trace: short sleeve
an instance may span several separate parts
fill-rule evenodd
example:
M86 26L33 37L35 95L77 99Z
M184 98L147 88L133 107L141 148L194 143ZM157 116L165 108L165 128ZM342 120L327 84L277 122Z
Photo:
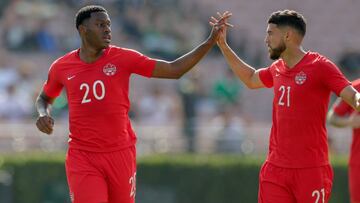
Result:
M270 69L270 67L266 68L262 68L258 70L259 72L259 77L263 84L268 88L274 87L273 86L273 79Z
M45 82L43 86L43 90L48 97L55 98L60 94L63 87L63 85L59 80L59 74L57 74L57 72L56 63L53 63L49 69L48 78Z
M321 66L322 68L323 66L322 73L322 80L328 88L332 91L333 91L338 97L343 89L351 84L345 77L341 72L337 66L335 64L328 60L325 60Z
M151 77L156 64L156 60L146 56L136 51L132 50L130 50L128 55L129 57L132 61L130 69L130 72L133 73L147 77Z
M341 102L333 106L333 110L337 115L341 116L345 116L352 113L354 110L351 106L346 103L345 101L341 100Z
M342 102L337 103L337 102L334 104L332 108L335 113L340 116L343 116L348 115L354 112L354 109L343 100L340 101ZM358 79L353 81L352 80L352 84L354 88L358 91L360 91L360 79Z

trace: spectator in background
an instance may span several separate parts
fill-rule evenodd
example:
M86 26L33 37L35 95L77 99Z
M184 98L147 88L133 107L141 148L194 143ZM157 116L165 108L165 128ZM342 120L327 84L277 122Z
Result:
M217 121L215 125L220 129L217 141L217 152L223 152L234 153L241 152L241 144L243 140L244 136L244 128L242 119L239 118L241 107L241 97L242 85L230 69L226 69L223 77L215 81L212 90L215 100L217 104L217 108L218 116L215 117L214 121Z
M178 90L182 101L183 117L182 116L183 133L186 138L186 146L187 152L195 152L196 148L196 142L195 144L196 139L197 129L196 130L197 124L197 106L200 95L198 81L198 77L196 73L191 73L186 77L182 78L179 83Z
M32 112L32 109L26 108L29 106L24 106L23 102L23 98L22 95L20 95L16 94L16 85L12 84L7 86L5 94L1 95L0 96L0 119L4 119L10 121L18 121L30 116Z
M19 76L19 75L16 69L17 67L10 63L9 58L9 53L5 50L0 50L0 95L4 94L8 91L7 88L18 80Z
M53 53L57 51L58 49L55 38L49 30L48 25L49 22L48 19L44 19L39 22L38 28L35 34L35 35L37 41L38 47L42 52Z
M157 59L153 59L133 50L110 45L111 39L111 22L107 12L102 6L85 6L79 10L76 16L76 26L82 42L80 48L69 53L55 61L49 70L48 78L44 85L42 90L37 99L36 106L39 116L36 122L37 127L42 132L50 135L53 131L54 121L50 114L50 106L65 87L69 102L69 117L70 131L69 148L66 159L66 170L72 202L77 203L97 203L101 202L116 203L135 203L136 181L136 152L135 148L136 138L128 115L130 104L128 96L129 86L129 79L132 73L148 77L178 79L197 64L215 44L219 36L220 31L226 26L224 22L231 14L224 15L220 21L214 24L209 37L201 44L183 56L171 62Z
M234 107L239 105L239 103L242 91L242 85L236 77L232 72L231 70L227 69L226 69L223 77L219 79L214 83L212 91L215 98L220 108L224 105L228 105Z
M300 13L290 10L283 10L272 13L268 20L267 32L265 42L268 48L269 56L275 62L268 67L257 70L241 60L229 46L226 40L226 27L222 32L218 41L218 45L230 67L242 82L249 88L254 89L267 87L274 88L273 111L273 123L271 131L268 157L261 169L259 183L258 203L284 202L291 203L312 203L321 200L325 203L329 202L333 180L333 173L328 158L328 148L325 121L331 92L335 93L356 109L360 111L360 94L352 87L350 83L334 64L330 60L316 52L306 51L302 48L302 41L306 32L306 21ZM213 23L218 22L214 18Z
M23 61L19 63L19 66L17 70L18 75L18 79L16 83L16 93L15 91L16 96L19 100L19 104L21 104L22 108L26 113L26 116L23 118L30 118L30 116L34 113L33 104L36 98L35 91L36 91L32 80L35 66L32 62L28 61Z
M158 126L164 125L165 126L174 124L174 119L176 119L180 116L177 108L178 106L176 97L168 93L164 92L164 89L156 85L151 88L150 92L144 94L137 103L136 114L138 118L138 122L143 125L147 125Z
M351 79L355 79L360 73L358 66L359 68L360 66L360 52L353 50L348 50L344 52L343 53L340 57L339 61L338 62L340 67L342 67L344 71L345 75L346 75Z
M344 101L338 98L333 105L328 115L328 122L336 127L349 127L353 128L353 132L349 163L348 173L348 177L350 197L351 203L360 203L360 114L356 111ZM360 91L360 79L358 79L354 81L352 83L353 87L359 91Z

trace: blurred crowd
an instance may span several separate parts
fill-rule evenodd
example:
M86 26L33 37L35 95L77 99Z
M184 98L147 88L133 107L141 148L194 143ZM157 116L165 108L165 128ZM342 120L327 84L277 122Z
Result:
M135 49L151 57L172 60L192 49L206 39L211 28L208 24L209 17L214 14L215 10L201 9L206 1L176 0L156 0L152 1L138 0L110 0L104 1L66 0L62 1L48 0L2 0L0 4L0 123L32 122L36 117L34 105L34 100L46 78L48 69L52 61L67 52L78 48L80 44L74 21L74 17L77 10L85 4L101 4L108 10L112 23L113 44L124 47ZM223 152L232 152L251 151L251 143L247 142L243 148L239 147L246 137L247 129L255 122L264 121L271 122L271 99L268 92L261 92L256 95L244 89L240 82L228 68L219 51L216 47L198 66L179 81L156 80L141 78L135 75L132 80L130 93L132 106L130 115L136 127L164 127L175 126L176 134L185 137L186 150L191 152L196 151L196 146L202 145L194 142L199 134L216 134L216 145L215 150ZM229 34L229 42L239 55L248 58L247 62L258 67L265 66L268 62L264 47L256 46L256 51L248 51L247 47L252 36L235 33ZM348 76L359 75L357 70L360 64L360 54L352 50L339 57L339 62ZM53 115L58 120L67 121L67 107L66 96L64 92L55 102L53 108ZM199 126L207 126L209 130L199 132ZM261 104L266 101L267 107Z

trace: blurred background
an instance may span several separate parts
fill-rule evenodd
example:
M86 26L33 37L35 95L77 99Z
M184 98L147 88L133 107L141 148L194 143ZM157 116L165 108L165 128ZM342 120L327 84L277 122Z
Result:
M74 20L75 12L84 5L93 4L101 4L107 9L112 21L112 43L118 46L135 49L151 57L172 60L191 50L207 38L211 29L208 23L211 15L228 10L234 13L230 21L235 27L228 32L228 41L237 54L256 68L267 67L271 62L268 58L264 40L268 16L275 11L285 9L294 9L302 13L307 20L307 32L304 42L304 49L320 52L335 62L350 80L360 77L360 30L357 25L360 20L360 1L354 0L302 0L259 0L255 1L237 0L110 0L96 1L74 0L0 0L0 154L6 156L21 154L22 160L32 153L64 155L67 148L68 120L67 101L64 93L55 102L52 113L55 119L55 130L53 135L49 136L40 133L34 125L36 117L34 102L37 95L47 77L48 69L52 61L70 51L78 48L80 43ZM162 154L173 157L177 154L190 154L194 157L205 157L228 154L242 160L252 156L257 162L256 175L267 151L269 132L271 126L272 96L271 89L253 90L246 89L230 70L216 46L196 67L179 80L149 79L134 75L131 80L130 100L132 104L130 116L138 138L137 150L139 158ZM16 200L15 171L1 169L4 159L0 159L0 203L21 202L34 202L29 200ZM329 127L329 142L332 155L347 156L350 147L351 129L337 129ZM165 188L161 197L166 202L193 202L189 200L179 200L171 195ZM143 199L157 192L143 189L138 202L153 202ZM39 202L69 202L67 196L60 200L50 197ZM66 189L66 180L61 178L57 187ZM253 180L255 187L252 193L256 195L257 180ZM52 188L50 183L44 188ZM216 202L226 202L220 199Z

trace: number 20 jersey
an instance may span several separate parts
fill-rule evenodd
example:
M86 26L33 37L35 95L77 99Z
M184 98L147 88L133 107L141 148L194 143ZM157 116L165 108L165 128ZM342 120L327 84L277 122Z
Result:
M47 96L54 98L58 96L64 87L66 90L69 106L69 144L70 148L74 148L88 151L101 152L107 152L119 150L136 144L136 136L132 129L128 115L130 106L129 97L129 84L130 74L135 73L147 77L151 77L156 61L141 54L133 50L113 46L109 46L100 57L94 62L89 64L82 61L79 56L79 49L71 52L56 60L51 66L49 71L48 78L43 87L43 90Z
M326 121L326 116L328 109L330 94L332 92L339 96L340 92L350 83L333 63L323 56L315 52L307 52L300 62L292 68L288 68L282 59L276 61L269 67L260 70L259 75L262 82L268 88L273 87L274 94L273 105L273 121L270 135L269 152L266 160L278 166L288 168L302 168L322 166L328 164L328 151Z

